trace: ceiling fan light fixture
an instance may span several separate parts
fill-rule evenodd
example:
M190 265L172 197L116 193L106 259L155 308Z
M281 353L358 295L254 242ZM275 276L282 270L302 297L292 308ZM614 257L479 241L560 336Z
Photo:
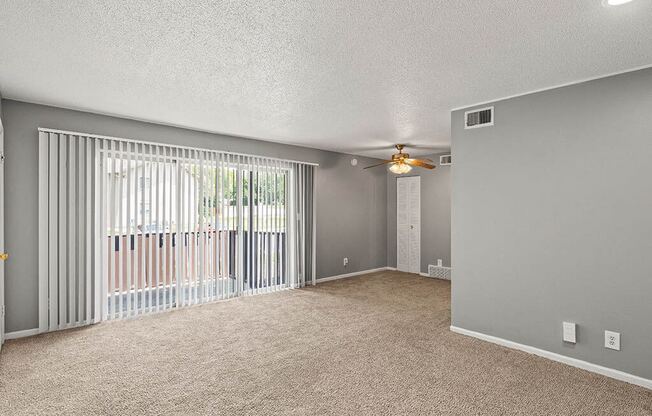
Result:
M404 145L398 143L395 147L398 151L398 153L393 154L390 159L383 160L379 163L363 168L365 169L369 169L389 164L389 170L393 173L399 175L407 173L411 171L413 167L425 168L431 170L435 168L431 159L412 159L408 153L403 153Z
M412 167L404 163L400 162L394 164L389 167L389 169L392 173L400 175L400 174L404 174L410 172L412 169Z

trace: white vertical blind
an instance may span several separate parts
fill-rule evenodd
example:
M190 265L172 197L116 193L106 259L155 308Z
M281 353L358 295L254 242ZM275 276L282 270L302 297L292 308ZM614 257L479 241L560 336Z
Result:
M44 129L39 129L39 229L42 235L39 246L40 331L53 330L88 324L105 319L116 319L238 296L255 294L302 286L314 280L314 166L298 162Z
M46 284L39 284L39 305L48 305L50 296L47 278L51 266L49 253L50 241L46 236L49 236L49 220L50 210L44 207L49 207L51 201L49 191L51 181L50 170L50 154L52 150L49 145L49 134L45 132L39 132L39 195L38 199L39 211L38 228L40 237L38 250L39 256L38 262L39 262L38 270L39 278L46 277ZM39 332L44 332L49 330L49 311L47 307L39 307Z
M83 325L101 320L101 302L99 294L103 292L102 281L103 277L100 248L103 210L101 206L102 198L98 191L103 185L97 173L103 166L102 159L98 159L100 140L72 134L63 134L41 131L39 135L39 231L41 235L39 242L39 330L43 332ZM91 300L91 292L98 296Z

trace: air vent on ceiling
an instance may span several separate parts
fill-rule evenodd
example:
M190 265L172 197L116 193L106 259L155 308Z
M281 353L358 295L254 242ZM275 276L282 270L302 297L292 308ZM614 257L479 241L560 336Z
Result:
M494 123L494 106L491 107L483 108L465 112L465 129L477 128L481 127L492 126Z
M449 155L441 155L440 158L440 166L447 166L452 164L452 157L449 153Z

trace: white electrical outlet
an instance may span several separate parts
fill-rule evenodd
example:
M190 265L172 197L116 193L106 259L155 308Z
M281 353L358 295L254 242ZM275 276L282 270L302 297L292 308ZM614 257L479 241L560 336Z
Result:
M604 334L605 336L605 348L616 350L620 351L620 333L611 331L605 330Z
M563 322L563 341L572 343L576 343L576 324L571 322Z
M443 264L442 259L438 259L437 261L437 265L438 267L442 267Z
M349 261L348 257L345 257L343 260L343 266L345 267L347 266Z

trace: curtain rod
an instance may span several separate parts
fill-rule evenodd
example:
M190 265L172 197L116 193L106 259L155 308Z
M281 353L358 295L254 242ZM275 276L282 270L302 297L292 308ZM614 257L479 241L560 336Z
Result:
M301 161L249 154L210 149L162 143L157 142L131 139L118 137L108 136L78 132L46 128L39 127L37 131L41 132L61 134L89 137L100 139L114 140L132 143L167 147L172 148L179 148L183 149L204 151L222 153L237 156L254 157L285 162L309 165L318 167L319 163Z

